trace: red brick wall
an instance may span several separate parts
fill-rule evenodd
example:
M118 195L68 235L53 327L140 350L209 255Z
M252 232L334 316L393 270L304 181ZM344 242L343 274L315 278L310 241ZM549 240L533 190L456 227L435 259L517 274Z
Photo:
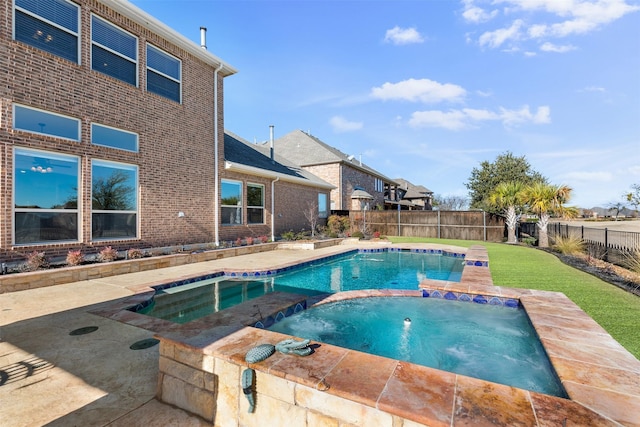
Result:
M0 11L0 72L2 76L1 94L0 149L0 249L11 251L13 146L32 148L81 156L81 198L83 207L91 206L90 193L91 185L90 162L93 158L139 165L139 240L120 242L122 246L157 246L171 244L211 242L214 237L214 68L126 18L91 0L81 0L81 65L75 64L37 49L12 40L12 2L4 1ZM138 37L138 88L90 69L90 13L99 15ZM12 102L82 119L82 141L76 142L12 130ZM182 60L182 105L145 91L145 54L147 41ZM94 122L139 133L139 153L134 153L90 144L90 126ZM223 78L218 76L218 133L220 148L220 170L223 164ZM90 246L91 210L85 208L81 213L81 243ZM178 211L185 212L185 218L178 218ZM111 242L96 242L101 247Z

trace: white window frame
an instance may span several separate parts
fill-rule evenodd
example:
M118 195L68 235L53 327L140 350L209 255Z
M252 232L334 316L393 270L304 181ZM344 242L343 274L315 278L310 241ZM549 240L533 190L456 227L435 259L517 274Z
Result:
M118 240L137 239L139 235L139 212L140 208L139 177L139 165L111 161L99 159L91 159L91 171L92 175L91 180L91 199L93 202L93 167L96 166L109 167L115 169L134 170L136 175L135 186L134 190L136 199L135 203L136 205L134 210L103 210L95 209L91 206L91 241ZM102 214L135 214L136 218L135 231L135 236L93 237L93 213Z
M15 11L17 10L23 13L74 36L76 39L76 51L77 59L76 61L72 61L48 50L43 50L49 53L56 56L81 65L81 9L79 5L69 0L60 0L76 8L77 20L78 29L74 30L52 21L36 13L17 5L13 0L13 14L12 18L13 22L12 35L12 39L16 41L16 31L15 27L16 23ZM28 44L33 47L42 50L39 46Z
M139 152L139 135L136 133L113 127L93 122L91 125L91 144L96 145L103 146L120 150L135 152ZM130 149L118 147L111 145L99 142L94 141L94 127L98 127L125 134L132 135L135 137L135 145L134 149Z
M244 198L243 189L243 185L242 181L226 179L222 179L221 184L227 183L232 184L237 184L239 188L240 192L237 205L226 205L222 204L222 191L221 193L221 225L226 226L235 226L242 225L244 222L242 211L243 211L243 196ZM236 209L236 215L239 209L239 216L240 220L238 221L236 216L233 221L228 222L224 222L224 214L222 211L225 208L229 208Z
M16 245L24 246L50 244L58 244L66 242L77 242L81 240L81 219L80 215L81 209L81 193L80 189L81 175L81 160L79 156L70 155L41 150L37 150L29 148L15 147L13 154L13 172L14 176L12 182L13 195L11 207L12 207L12 220L13 224L12 231L12 242ZM33 155L47 158L64 160L75 159L77 164L76 175L76 189L77 205L75 209L28 208L16 208L16 197L17 193L16 188L16 156L21 154L24 155ZM55 213L76 214L76 239L44 240L25 243L16 243L16 213Z
M257 183L247 183L247 203L246 201L247 207L247 223L255 225L258 224L265 224L265 185ZM262 205L259 206L249 205L249 201L248 198L249 194L248 187L257 187L261 188L261 199ZM250 216L248 210L250 209L260 209L262 212L262 222L250 222Z
M139 69L138 71L139 59L138 49L139 43L139 38L135 35L127 31L103 18L95 14L91 14L91 21L90 21L92 28L94 18L101 21L109 27L111 27L116 31L122 32L130 36L135 39L135 58L132 58L122 53L112 49L93 40L93 28L91 29L91 49L90 53L92 58L93 59L93 45L97 46L109 52L135 64L135 87L139 87ZM96 71L128 84L130 83L110 74L106 74L99 70L93 68L93 60L91 62L91 67L92 71Z
M178 58L155 46L149 43L147 43L147 86L147 91L166 98L179 103L182 103L182 61ZM148 75L149 71L151 71L162 76L163 77L178 83L179 87L178 101L175 101L174 99L166 97L165 95L149 90L148 85ZM170 59L174 59L178 64L178 73L179 75L177 79L174 77L166 74L161 71L149 66L148 59L148 52L150 48L156 50L159 54L167 56Z
M13 104L13 121L12 125L13 129L31 133L53 137L72 141L79 142L81 137L81 120L68 116L44 110L27 106L20 104ZM48 133L44 131L44 125L40 131L35 130L26 128L16 127L16 119L17 115L16 110L21 108L33 111L47 115L55 116L72 121L76 122L76 130L77 138L71 138L64 136L59 135L52 133Z

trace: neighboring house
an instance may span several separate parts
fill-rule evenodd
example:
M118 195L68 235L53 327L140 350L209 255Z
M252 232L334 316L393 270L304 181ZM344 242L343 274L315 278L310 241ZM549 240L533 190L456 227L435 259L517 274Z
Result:
M317 138L301 130L296 130L275 140L275 150L290 161L336 187L331 191L330 200L330 207L331 211L359 210L366 206L371 209L392 207L388 195L394 193L390 190L395 188L397 184L386 176L362 163L360 159L352 155L348 155L329 145Z
M1 11L2 83L0 107L0 255L4 261L37 250L65 254L71 248L98 249L108 245L121 248L218 241L220 208L218 172L224 168L223 78L236 73L234 68L130 3L118 0L4 0Z
M319 220L318 225L325 225L328 217L328 207L329 193L335 187L314 175L292 164L267 147L251 143L228 131L224 138L224 148L225 164L222 176L221 197L222 203L221 226L221 234L226 240L238 236L255 236L266 235L273 239L288 231L310 230L309 216Z
M402 209L417 210L432 210L433 208L432 201L433 203L433 192L422 185L415 185L405 179L397 178L393 180L398 183L398 191L403 190L400 198L404 203L401 205Z

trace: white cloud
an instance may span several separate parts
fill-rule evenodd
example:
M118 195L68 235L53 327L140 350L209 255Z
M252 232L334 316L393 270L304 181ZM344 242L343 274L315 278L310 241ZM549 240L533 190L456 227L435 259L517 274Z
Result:
M433 103L446 102L459 102L465 97L466 93L465 89L457 85L448 83L443 84L427 79L410 79L396 83L385 83L381 86L372 88L370 96L377 99L388 100L404 100L414 102Z
M483 23L491 20L498 14L498 10L493 10L488 12L474 4L473 0L463 0L464 8L462 15L467 22L478 23Z
M606 89L602 87L593 86L589 86L579 91L582 92L593 92L606 93L607 91Z
M502 44L509 40L518 40L521 36L521 32L520 30L525 23L520 19L514 21L510 27L487 32L483 33L479 38L479 45L484 46L488 45L489 47L494 48L500 47Z
M629 0L493 0L492 5L502 5L505 16L512 16L514 20L510 26L503 28L486 31L478 39L478 44L483 47L497 48L508 42L521 44L527 40L539 40L544 41L576 35L583 35L596 30L617 20L627 14L640 11L640 5L629 4ZM463 0L465 12L470 11L465 17L469 22L478 23L487 22L481 19L482 14L475 5L473 0ZM569 45L557 47L553 44L543 44L547 49L541 49L548 52L564 52L575 49Z
M550 52L563 53L575 50L575 47L571 45L566 45L562 46L553 44L549 42L545 42L545 43L541 45L540 49L541 51Z
M349 132L359 130L363 128L363 123L359 122L349 121L343 117L339 116L333 116L329 121L329 123L332 127L334 131L339 133L344 132Z
M548 106L539 106L535 114L530 111L529 106L524 106L518 110L510 110L501 107L498 112L481 109L472 109L468 108L456 110L442 111L437 110L419 111L413 113L408 123L412 127L418 128L423 127L434 127L447 129L455 131L477 127L478 123L490 121L500 121L506 127L512 127L523 123L544 124L550 123L550 110Z
M417 43L421 43L425 40L415 28L401 28L397 26L386 31L385 42L390 42L396 45L401 45Z
M636 165L638 166L632 166L628 168L628 172L632 175L635 175L640 176L640 165Z

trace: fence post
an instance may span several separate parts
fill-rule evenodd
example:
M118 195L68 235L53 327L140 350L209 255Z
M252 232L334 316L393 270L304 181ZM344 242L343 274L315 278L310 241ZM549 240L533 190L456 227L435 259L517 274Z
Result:
M400 203L398 202L397 214L398 222L398 236L401 236L400 231L401 233L400 226L400 211L401 211L400 207Z
M486 217L486 213L487 212L483 211L483 233L484 241L487 241L487 234Z
M606 228L604 228L604 242L605 250L604 257L603 257L605 262L608 262L608 249L609 251L608 244L608 229Z
M581 226L581 240L584 240L584 226Z
M437 217L437 234L438 240L440 237L440 210L438 210Z

